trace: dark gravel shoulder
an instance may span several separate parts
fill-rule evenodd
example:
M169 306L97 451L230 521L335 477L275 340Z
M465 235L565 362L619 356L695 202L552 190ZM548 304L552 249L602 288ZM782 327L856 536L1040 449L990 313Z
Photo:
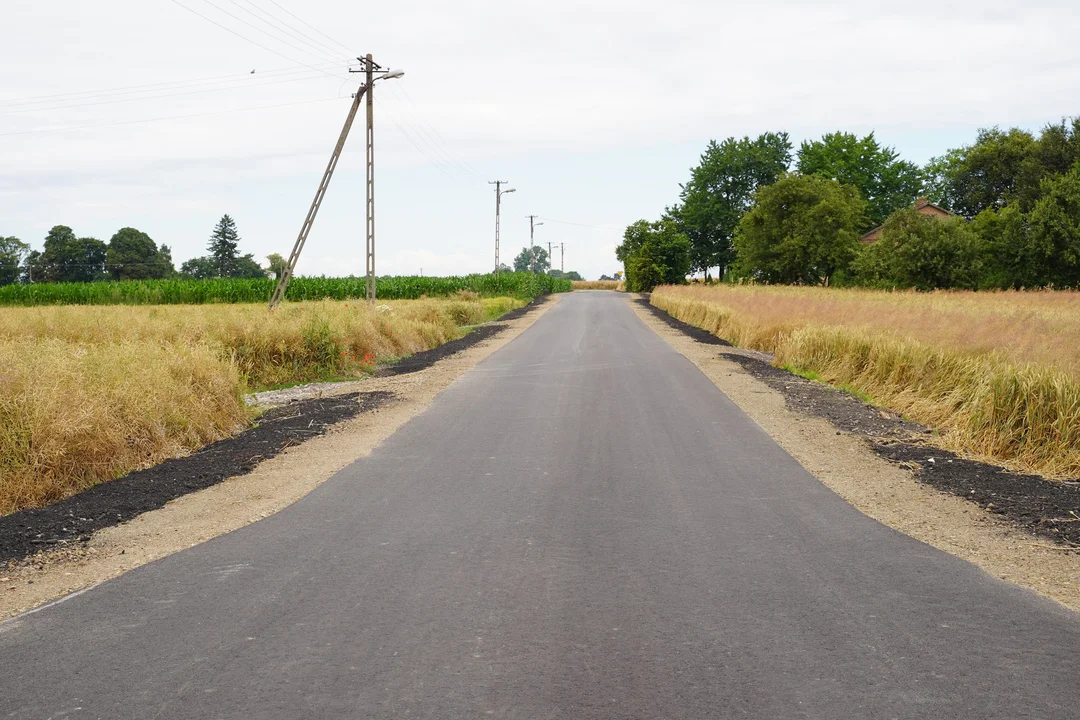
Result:
M496 320L476 327L461 338L445 343L432 349L414 354L385 367L380 367L376 372L376 376L385 377L418 372L431 366L436 362L466 349L498 334L506 327L505 323L522 317L534 310L543 302L544 297L538 297L526 305L511 311L501 316Z
M886 459L912 468L918 480L938 490L963 498L1007 519L1034 534L1049 538L1063 545L1080 548L1080 482L1059 482L1036 475L1014 473L995 465L967 459L928 444L933 429L903 419L899 414L866 403L848 392L806 379L754 357L729 351L723 355L783 395L789 408L802 414L826 419L841 431L865 436L877 454ZM696 340L704 331L674 318L644 301L639 301L657 317ZM731 345L714 337L710 344Z
M50 550L85 541L96 531L126 522L143 513L160 508L175 498L218 484L228 478L249 473L261 462L279 454L287 448L324 433L333 425L379 407L393 400L389 392L369 392L303 400L265 412L254 426L234 436L209 445L189 456L171 459L149 468L132 472L120 478L99 484L71 497L42 508L26 510L0 517L0 564L20 560L43 550Z

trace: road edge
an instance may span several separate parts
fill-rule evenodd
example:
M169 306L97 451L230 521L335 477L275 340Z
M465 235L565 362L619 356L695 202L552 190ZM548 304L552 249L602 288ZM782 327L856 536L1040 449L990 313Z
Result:
M716 344L703 343L680 332L637 305L637 296L627 295L627 304L641 321L697 367L720 390L812 475L865 515L889 527L975 565L990 574L1054 600L1071 610L1080 611L1080 555L1061 552L1062 548L1048 540L1031 535L967 501L939 491L918 482L911 470L879 457L860 436L840 432L824 419L801 415L788 409L785 397L721 354Z

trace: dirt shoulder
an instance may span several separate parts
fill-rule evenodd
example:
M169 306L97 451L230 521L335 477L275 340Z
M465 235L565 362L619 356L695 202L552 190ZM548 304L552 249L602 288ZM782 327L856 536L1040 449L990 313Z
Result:
M359 381L320 386L314 393L319 398L337 399L327 407L366 400L366 407L312 439L281 449L276 456L253 465L249 473L220 480L208 487L176 497L162 507L138 515L128 522L96 531L88 539L54 550L44 551L24 561L0 567L0 620L70 593L79 591L152 561L265 518L300 499L345 466L366 455L410 419L424 410L436 396L472 367L517 337L558 301L556 296L538 302L530 313L515 312L498 320L498 332L485 331L470 345L446 348L413 364L405 371ZM301 389L282 402L310 399Z
M994 513L999 506L991 501L981 505L959 497L962 493L940 491L915 476L920 466L899 455L892 463L874 449L874 444L898 445L897 438L927 430L867 406L845 393L803 380L789 373L774 376L776 382L796 386L794 392L782 392L761 377L755 377L746 367L772 368L761 355L724 346L724 342L701 331L687 333L639 304L632 295L626 299L640 319L694 364L813 475L863 513L888 526L970 562L999 577L1038 592L1076 610L1080 610L1080 554ZM945 477L958 460L934 448L932 470Z

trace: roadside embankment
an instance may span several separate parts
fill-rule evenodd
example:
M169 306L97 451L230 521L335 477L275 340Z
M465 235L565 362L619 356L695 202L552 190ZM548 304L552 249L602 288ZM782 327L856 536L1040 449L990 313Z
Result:
M971 457L995 460L1011 468L1063 479L1080 477L1080 292L974 292L904 293L816 288L743 286L665 287L654 290L650 302L674 317L741 347L774 353L774 363L856 392L938 431L931 440L940 447Z
M362 301L329 301L289 304L270 314L263 305L45 307L0 309L0 515L53 502L100 482L177 457L234 434L254 417L244 400L247 391L308 381L362 377L375 373L377 366L457 340L473 327L525 304L515 298L483 298L465 294L451 298L387 302L373 308Z

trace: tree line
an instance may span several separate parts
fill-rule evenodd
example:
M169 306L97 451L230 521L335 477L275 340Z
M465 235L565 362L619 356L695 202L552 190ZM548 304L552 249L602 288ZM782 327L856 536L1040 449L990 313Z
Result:
M1080 117L1046 125L1037 135L1018 128L980 130L972 144L953 149L921 166L902 159L894 148L881 145L872 133L864 137L838 131L794 147L785 132L710 142L673 205L656 221L641 220L628 227L616 254L626 268L628 289L642 291L661 283L683 282L689 273L717 274L718 278L774 283L850 285L925 289L946 288L991 289L1080 286ZM945 218L922 215L913 204L920 197L955 215ZM876 242L859 242L867 232L881 227Z
M269 274L280 276L285 264L284 259L276 253L268 257L269 267L265 269L249 254L240 255L239 246L240 239L234 218L226 214L219 220L210 237L207 248L209 254L183 262L179 271L175 268L169 246L158 246L150 236L139 230L128 227L117 231L107 243L92 237L80 237L68 226L60 225L53 227L45 237L42 250L35 250L16 237L0 237L0 285L16 283L89 282L108 280L131 280L160 279L172 277L205 278L265 278Z

